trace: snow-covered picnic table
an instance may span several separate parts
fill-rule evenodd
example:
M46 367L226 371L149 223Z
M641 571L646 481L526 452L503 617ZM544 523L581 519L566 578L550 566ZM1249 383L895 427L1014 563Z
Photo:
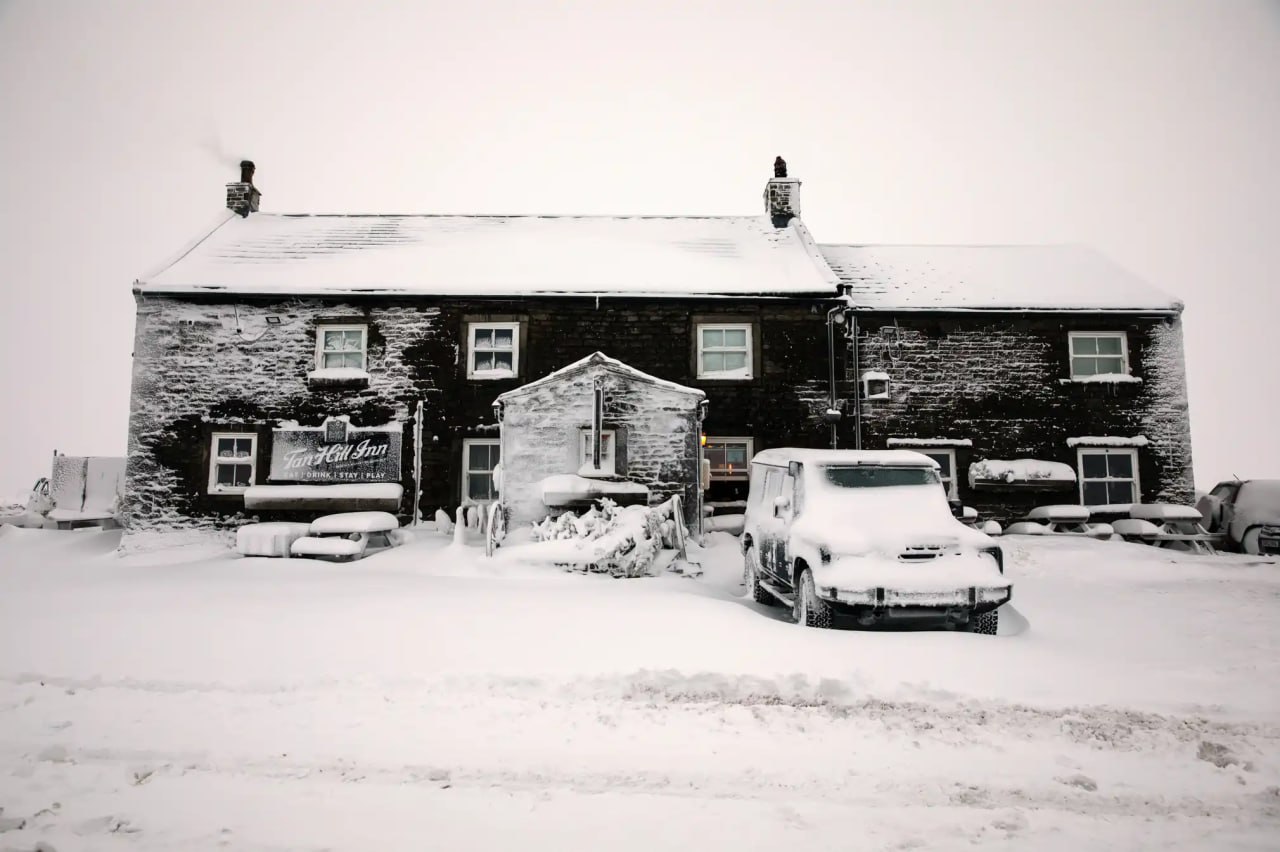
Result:
M1133 504L1129 510L1129 518L1119 519L1112 524L1115 533L1130 541L1137 541L1159 547L1176 547L1188 549L1194 552L1212 554L1223 539L1223 534L1206 532L1202 524L1202 515L1195 507L1163 503Z

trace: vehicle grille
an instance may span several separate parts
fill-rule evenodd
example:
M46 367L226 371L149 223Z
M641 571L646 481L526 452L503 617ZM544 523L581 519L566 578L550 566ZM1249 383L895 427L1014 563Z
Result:
M944 554L948 548L941 545L915 545L906 547L898 556L899 560L906 561L921 561L933 559Z

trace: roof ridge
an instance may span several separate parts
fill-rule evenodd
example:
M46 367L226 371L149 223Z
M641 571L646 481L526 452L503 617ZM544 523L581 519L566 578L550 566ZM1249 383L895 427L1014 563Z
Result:
M527 213L294 213L273 212L252 214L258 218L347 218L351 219L368 218L443 219L651 219L670 220L674 219L689 220L766 220L766 216L762 214L549 214Z

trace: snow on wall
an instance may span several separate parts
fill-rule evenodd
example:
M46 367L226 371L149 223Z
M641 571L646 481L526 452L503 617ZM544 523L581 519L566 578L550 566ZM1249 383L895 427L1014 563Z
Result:
M351 414L356 425L371 426L408 419L410 403L423 395L404 356L407 347L417 342L438 323L438 309L390 306L371 309L351 304L296 300L232 305L171 298L140 296L135 335L125 508L126 538L143 531L224 530L248 521L241 495L207 496L209 433L236 424L258 427L257 482L264 482L268 461L264 437L279 422L303 419L317 424L327 415ZM322 389L309 385L308 374L315 366L315 329L318 320L333 321L342 318L369 323L368 369L371 379L364 385ZM267 324L266 316L279 317L279 324Z
M698 398L666 385L643 382L610 370L606 365L596 365L565 376L562 380L540 384L506 401L502 424L502 487L510 524L529 524L540 520L549 513L540 498L538 483L547 477L579 470L582 434L592 423L594 404L594 378L602 376L604 384L603 428L615 430L615 465L620 475L649 488L649 503L655 505L678 493L684 497L687 524L692 525L697 517L699 495L697 473Z
M1195 500L1185 363L1181 318L1157 324L1152 328L1148 344L1140 356L1142 370L1146 378L1146 391L1141 398L1140 412L1141 432L1148 440L1148 445L1141 453L1151 455L1161 471L1160 484L1155 493L1156 501L1191 504Z

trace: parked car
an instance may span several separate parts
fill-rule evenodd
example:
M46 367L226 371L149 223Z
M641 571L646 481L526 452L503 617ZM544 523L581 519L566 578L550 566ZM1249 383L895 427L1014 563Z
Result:
M794 619L805 626L824 627L847 621L866 626L884 623L934 622L994 635L998 622L997 608L1011 599L1012 587L1003 575L1003 553L993 539L952 516L937 462L922 454L906 450L856 451L779 448L756 453L750 464L748 498L742 538L747 593L757 602L789 604Z
M1263 554L1280 555L1280 478L1222 481L1196 503L1209 533L1221 533L1225 535L1224 548L1257 555Z

